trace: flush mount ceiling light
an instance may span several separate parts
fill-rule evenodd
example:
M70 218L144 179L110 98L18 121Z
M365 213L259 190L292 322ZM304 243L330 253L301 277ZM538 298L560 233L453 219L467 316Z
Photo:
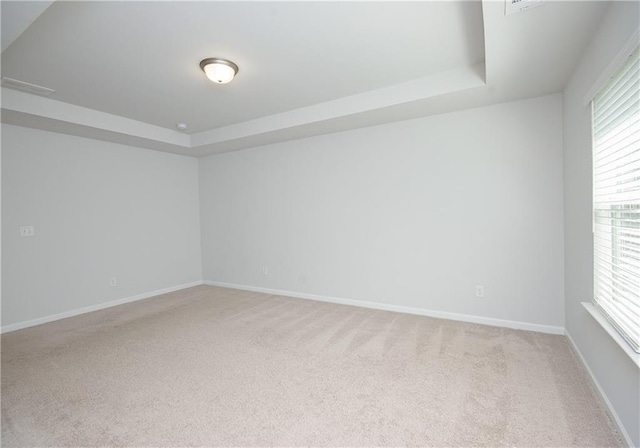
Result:
M210 80L216 83L227 83L232 80L239 70L236 64L228 60L217 58L208 58L200 61L200 67L205 73Z

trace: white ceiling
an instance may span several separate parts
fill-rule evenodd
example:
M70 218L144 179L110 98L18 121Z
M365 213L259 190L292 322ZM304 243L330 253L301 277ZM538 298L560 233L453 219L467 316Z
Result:
M53 0L45 1L24 1L20 2L14 1L0 1L1 31L2 50L3 52L31 23L50 6Z
M13 40L2 53L2 75L56 90L47 98L2 88L2 122L57 131L178 153L199 156L285 140L561 91L605 10L607 2L552 2L519 14L505 16L503 1L411 2L54 2L17 37L1 37ZM241 68L234 82L218 86L207 80L197 64L206 57L223 57L235 61ZM8 22L24 2L2 2L2 23ZM186 134L174 129L177 122L190 124Z

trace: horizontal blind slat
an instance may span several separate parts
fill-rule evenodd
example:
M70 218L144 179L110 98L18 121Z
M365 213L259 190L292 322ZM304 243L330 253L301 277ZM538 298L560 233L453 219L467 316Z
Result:
M631 283L627 278L621 275L612 275L613 271L605 269L604 268L604 272L598 271L596 276L593 278L606 278L611 280L622 286L623 286L632 290L639 290L640 286L636 284Z
M620 139L612 140L605 146L603 145L602 150L599 154L599 157L594 162L594 166L598 167L606 165L612 161L621 159L621 158L630 154L637 150L638 136L640 133L640 125L638 129L634 129L633 131L626 134L620 134Z
M601 91L594 99L601 107L605 107L610 102L612 98L616 97L618 93L626 83L628 79L634 78L640 66L640 60L636 59L635 61L632 61L622 68L620 72L615 76L614 76L610 82L610 88Z
M598 301L603 307L615 320L617 324L621 326L625 333L635 341L640 334L640 331L638 331L636 326L632 319L628 318L620 309L615 302L613 302L604 298L600 298Z
M600 149L596 155L594 160L598 160L603 155L600 150L606 154L611 146L616 145L619 141L636 132L640 127L640 114L634 114L623 124L618 127L615 132L611 132L596 139L594 139L594 143Z
M640 308L637 304L639 296L632 291L631 291L612 281L609 278L597 277L595 279L596 290L602 295L607 295L613 300L619 301L621 307L627 316L640 319Z
M637 90L640 79L638 76L639 71L637 65L632 72L629 73L633 76L623 79L618 89L612 94L605 98L600 99L597 110L594 113L595 125L598 126L599 121L609 116L630 98L633 98L638 96Z
M616 127L620 126L640 109L640 96L634 96L629 98L609 115L605 117L603 117L596 127L594 134L597 139L606 133L616 129Z
M624 276L629 279L636 279L634 272L636 272L636 268L631 267L627 267L621 264L614 263L610 261L607 261L605 257L601 256L597 256L594 263L599 267L606 266L613 273L620 272L620 275Z
M637 95L633 90L637 91L640 80L638 67L636 67L632 74L634 76L624 79L620 88L615 93L599 103L599 107L597 111L595 111L594 116L596 125L601 118L608 116L622 104L629 99Z
M615 105L615 109L612 109L610 113L602 116L594 122L594 135L597 141L610 133L617 134L622 132L627 126L633 122L633 118L640 112L640 95L635 95L630 97L622 98L624 102Z

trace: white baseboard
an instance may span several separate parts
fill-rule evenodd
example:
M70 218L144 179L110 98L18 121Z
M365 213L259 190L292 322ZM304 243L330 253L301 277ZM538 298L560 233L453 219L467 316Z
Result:
M618 431L622 436L629 447L634 447L634 444L616 412L603 389L600 385L586 361L586 360L568 331L565 330L565 334L569 341L571 346L587 372L592 382L599 394L599 397L604 405L605 408L616 425Z
M289 291L279 290L213 281L204 281L203 283L207 285L272 294L339 304L349 305L367 308L398 312L459 321L523 330L554 334L564 334L564 329L563 327L499 319L440 311L397 305L351 299L333 297Z
M197 281L188 283L128 297L107 302L87 307L47 316L10 325L2 326L0 333L5 333L54 321L111 307L148 298L159 295L184 289L195 286L202 285L204 281Z

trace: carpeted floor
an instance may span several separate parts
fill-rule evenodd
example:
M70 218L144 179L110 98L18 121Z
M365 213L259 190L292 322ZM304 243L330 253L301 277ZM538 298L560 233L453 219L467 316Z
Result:
M2 446L303 446L536 446L618 446L622 443L598 402L586 376L564 337L206 286L202 286L2 335Z

